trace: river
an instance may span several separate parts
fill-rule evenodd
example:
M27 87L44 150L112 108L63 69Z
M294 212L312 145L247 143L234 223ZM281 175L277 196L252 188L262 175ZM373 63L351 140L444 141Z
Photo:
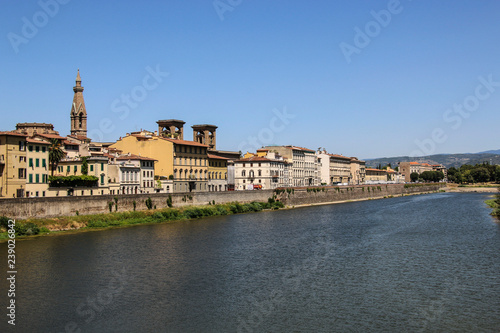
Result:
M2 278L0 300L3 312L0 332L35 332L500 332L500 225L489 215L490 209L483 203L487 194L436 193L432 194L210 218L170 224L159 224L38 238L16 242L16 329L7 324L7 280ZM2 271L7 272L7 243L0 245Z

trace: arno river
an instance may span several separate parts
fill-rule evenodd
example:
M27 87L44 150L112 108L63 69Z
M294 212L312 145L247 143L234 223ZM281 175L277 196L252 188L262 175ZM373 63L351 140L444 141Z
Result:
M495 222L485 204L486 194L435 194L212 218L171 224L161 224L40 238L17 242L16 329L7 326L7 282L2 278L0 301L3 311L0 331L37 332L500 332L500 224ZM7 243L0 245L2 272L7 272Z

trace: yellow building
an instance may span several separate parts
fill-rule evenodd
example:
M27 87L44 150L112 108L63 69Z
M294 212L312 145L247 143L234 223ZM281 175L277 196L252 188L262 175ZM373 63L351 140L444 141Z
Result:
M26 152L27 165L26 197L46 197L49 186L48 181L48 177L50 173L49 158L49 148L50 144L49 142L33 138L27 138L27 154Z
M119 140L109 147L128 153L153 158L158 161L155 165L155 175L157 179L173 179L173 192L208 191L208 156L207 152L208 146L197 142L183 140L182 120L166 120L158 121L159 129L157 133L147 132L149 131L134 132Z
M227 191L227 177L228 169L227 167L229 159L224 157L219 156L212 154L208 154L208 160L209 164L208 169L208 191Z
M13 132L0 132L0 197L4 198L25 197L26 183L26 135Z

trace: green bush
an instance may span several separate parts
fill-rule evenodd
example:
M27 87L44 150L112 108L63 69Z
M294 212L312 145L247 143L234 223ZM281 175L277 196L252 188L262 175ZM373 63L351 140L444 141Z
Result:
M146 207L149 209L147 210L151 210L153 207L153 203L151 198L149 196L145 201Z
M104 222L106 221L99 220L95 220L97 221L92 220L87 223L87 227L92 228L103 228L108 226L108 223Z
M10 220L9 218L4 216L0 216L0 226L6 228L4 229L8 229L8 221Z
M156 212L151 216L156 220L164 220L164 215L160 212Z
M40 233L40 229L39 228L36 224L29 222L24 223L18 222L17 221L14 227L14 228L16 235L21 236L25 235L29 236L32 235L36 235Z

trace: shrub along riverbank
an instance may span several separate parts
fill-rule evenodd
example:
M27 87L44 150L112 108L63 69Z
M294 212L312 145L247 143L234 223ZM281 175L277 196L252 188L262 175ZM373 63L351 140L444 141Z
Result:
M285 207L282 203L271 198L266 202L255 202L244 204L236 202L225 204L219 204L199 206L190 206L179 208L167 208L163 209L102 214L40 219L32 218L25 220L16 220L15 230L16 237L23 236L32 236L62 231L116 227L139 224L169 222L193 219L212 216L218 216L252 212L257 212L268 209L274 210ZM7 240L7 226L9 218L1 216L0 219L0 240Z
M496 218L500 218L500 187L498 187L498 189L499 193L497 194L495 199L486 200L485 203L494 210L493 211L491 214L491 215L498 217Z

